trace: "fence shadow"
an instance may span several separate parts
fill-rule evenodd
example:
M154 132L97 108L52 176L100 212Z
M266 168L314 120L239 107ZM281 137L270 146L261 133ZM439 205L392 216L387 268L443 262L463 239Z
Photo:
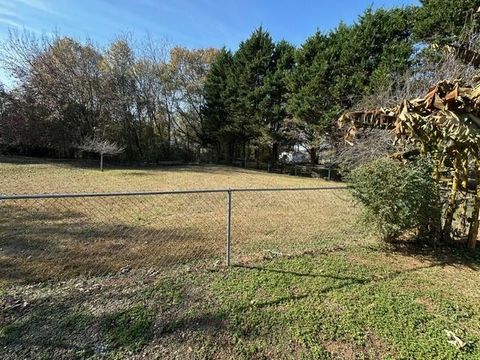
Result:
M348 282L340 287L356 284L363 285L369 283L390 280L407 273L415 272L431 268L440 267L444 267L450 264L443 262L435 262L428 265L393 271L389 274L381 277L375 276L367 278L345 276L341 276L336 274L300 272L274 268L263 266L235 265L235 267L246 270L266 272L289 275L300 277L324 278Z
M2 219L0 226L0 283L30 283L53 279L63 280L82 275L105 275L119 272L123 267L127 266L133 269L155 267L169 267L223 255L223 239L217 241L208 228L196 226L187 222L165 223L161 217L158 223L148 225L131 223L114 218L107 222L91 217L88 213L67 209L50 209L46 210L26 208L17 204L2 205L0 215Z

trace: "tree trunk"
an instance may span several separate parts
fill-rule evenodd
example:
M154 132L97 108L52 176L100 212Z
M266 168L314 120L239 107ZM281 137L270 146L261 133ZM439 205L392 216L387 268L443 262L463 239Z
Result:
M103 173L103 161L104 155L102 152L100 155L100 169Z
M475 193L474 206L472 214L472 221L470 226L467 244L468 248L475 249L478 236L479 227L480 219L479 220L480 212L480 165L478 160L476 166L477 166L476 183Z
M317 152L315 147L311 147L309 151L310 152L311 162L312 165L316 165L318 161L318 159Z
M463 207L460 216L460 221L459 230L461 234L465 234L467 230L468 196L468 160L464 159L461 163L462 168L461 169L461 174L462 174L460 183L461 187L459 191L463 192Z
M244 142L244 167L246 170L247 166L247 142Z
M459 181L460 181L458 168L457 167L457 160L455 160L454 165L452 183L451 190L445 214L445 220L442 232L442 237L443 241L447 242L451 240L451 235L453 219L456 208L456 204L458 189Z
M274 166L277 163L279 155L279 144L276 142L275 141L272 145L272 152L271 156L272 156L271 162Z
M439 184L441 179L441 168L443 159L440 157L435 160L435 165L433 174L433 178L436 183Z
M232 142L228 142L227 147L227 158L226 160L228 164L232 164L233 159L235 156L236 151L235 150L235 144Z

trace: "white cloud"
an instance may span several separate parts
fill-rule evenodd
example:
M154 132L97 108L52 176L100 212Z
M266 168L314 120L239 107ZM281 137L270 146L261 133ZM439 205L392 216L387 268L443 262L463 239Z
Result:
M39 34L41 33L39 30L27 25L21 21L6 17L4 17L0 15L0 25L3 25L8 28L16 28L18 29L25 30Z
M51 7L52 3L44 0L13 0L17 5L21 5L29 7L33 9L37 10L54 15L62 17L65 17L65 14L63 14Z
M47 3L42 0L13 0L16 1L18 3L20 3L33 8L44 11L49 12L49 8L47 4Z
M6 25L10 27L22 27L23 25L23 24L15 20L8 18L0 17L0 23Z
M18 14L14 11L6 8L0 8L0 16L6 16L14 18L18 18Z

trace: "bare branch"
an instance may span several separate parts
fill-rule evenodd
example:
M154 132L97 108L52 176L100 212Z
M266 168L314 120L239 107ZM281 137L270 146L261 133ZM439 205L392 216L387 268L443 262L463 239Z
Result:
M101 155L116 155L121 153L126 149L120 146L113 142L108 141L108 140L97 137L91 137L93 138L88 138L84 140L84 141L80 147L81 150L100 154Z

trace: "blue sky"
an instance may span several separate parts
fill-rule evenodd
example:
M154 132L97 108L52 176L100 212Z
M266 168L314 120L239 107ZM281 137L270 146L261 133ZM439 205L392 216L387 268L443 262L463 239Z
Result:
M261 25L269 31L275 40L285 39L297 45L301 43L318 29L324 31L332 30L341 20L351 24L364 9L371 5L375 7L391 7L418 3L417 0L259 0L94 0L0 0L0 41L6 38L9 28L25 29L40 34L54 31L81 39L90 38L100 45L105 44L120 34L130 34L139 39L147 34L153 38L166 39L170 42L190 47L227 47L233 49L257 27Z

